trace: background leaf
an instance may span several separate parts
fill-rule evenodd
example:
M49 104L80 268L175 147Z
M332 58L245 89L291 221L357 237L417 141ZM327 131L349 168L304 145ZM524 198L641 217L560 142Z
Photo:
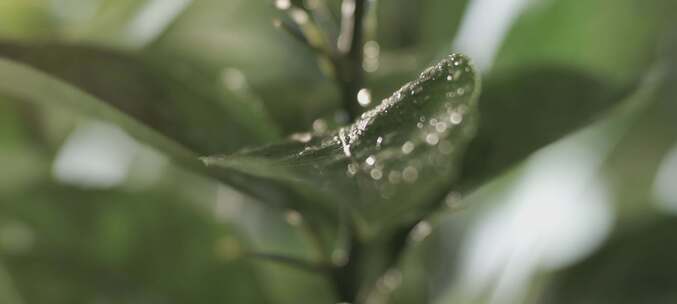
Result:
M140 56L133 56L94 47L58 44L15 44L6 42L0 44L0 54L35 67L68 82L93 95L171 138L199 153L206 154L226 151L231 152L244 146L258 144L278 138L278 129L268 116L260 101L246 91L245 79L228 79L218 82L204 76L194 68L175 61L170 65L161 63L158 59L151 60ZM241 92L233 91L225 81L238 82ZM237 78L242 75L224 75Z
M472 142L464 162L463 181L466 186L475 187L521 161L534 152L571 132L588 124L608 112L622 101L630 93L632 88L620 88L580 71L558 67L526 68L495 75L486 81L480 104L480 114L482 118L477 137Z
M24 236L25 245L3 238L0 245L7 268L26 303L48 302L53 303L75 303L100 298L114 299L119 302L156 301L178 303L198 299L205 302L224 301L234 298L260 303L270 302L262 291L265 287L252 271L252 264L241 258L248 246L230 226L219 223L184 194L165 191L165 194L149 192L127 193L120 191L93 191L55 185L49 182L43 182L39 193L23 193L0 200L0 226L5 232L10 231Z
M658 43L665 36L665 30L672 26L675 7L674 1L656 0L645 1L640 3L632 0L598 0L594 1L543 1L529 5L511 29L498 54L495 65L496 70L547 64L567 65L586 72L596 77L621 84L636 80L656 58Z

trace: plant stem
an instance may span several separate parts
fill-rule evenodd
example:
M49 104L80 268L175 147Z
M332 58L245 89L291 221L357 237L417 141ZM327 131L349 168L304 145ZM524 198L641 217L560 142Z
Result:
M348 255L348 260L346 264L335 268L332 274L331 280L332 279L337 297L339 302L353 303L357 300L362 282L359 269L361 264L363 247L360 242L353 238L351 241L351 246Z
M332 278L337 297L340 302L355 303L362 303L369 294L376 288L377 282L382 277L390 270L397 267L400 262L402 255L405 251L409 234L413 226L405 226L385 236L367 241L359 240L355 234L351 240L348 260L345 265L337 266L332 273Z
M363 85L364 77L364 72L362 67L363 57L363 52L364 20L366 15L367 5L367 0L344 0L342 6L342 13L341 32L339 36L338 48L342 55L342 60L343 64L341 68L338 72L340 76L342 95L344 107L347 111L351 121L360 115L361 109L357 100L357 94Z

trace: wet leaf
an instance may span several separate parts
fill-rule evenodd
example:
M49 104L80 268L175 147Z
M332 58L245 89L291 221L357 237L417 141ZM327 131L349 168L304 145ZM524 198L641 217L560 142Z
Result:
M365 113L353 124L325 134L297 134L284 143L224 156L214 156L203 158L207 165L246 173L260 178L273 180L331 208L346 207L354 214L359 226L366 229L361 232L376 232L368 228L378 228L416 217L419 210L448 190L454 181L466 146L473 137L477 122L476 103L480 90L479 79L468 59L460 55L451 55L422 73L417 80L408 83L373 109Z
M135 56L93 47L57 44L21 44L2 42L0 46L0 55L25 63L61 79L93 95L191 149L201 154L236 150L244 146L264 143L279 137L277 128L268 117L262 105L253 96L232 91L216 79L211 79L181 63L163 64L151 57ZM240 75L230 75L229 81L245 86Z

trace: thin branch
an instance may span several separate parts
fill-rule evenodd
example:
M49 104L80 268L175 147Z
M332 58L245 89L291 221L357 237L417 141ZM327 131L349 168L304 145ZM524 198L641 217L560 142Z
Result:
M314 50L315 50L310 44L302 32L298 29L293 27L292 25L285 21L275 18L277 19L273 19L273 25L277 28L281 29L287 33L293 38L302 44L309 47Z
M351 119L353 120L360 114L361 109L357 100L357 93L362 87L364 78L364 74L362 66L363 58L363 52L364 20L366 15L367 5L367 0L344 0L341 9L342 14L341 31L337 43L338 49L343 55L342 59L344 64L340 73L342 81L342 90L344 106L347 110Z

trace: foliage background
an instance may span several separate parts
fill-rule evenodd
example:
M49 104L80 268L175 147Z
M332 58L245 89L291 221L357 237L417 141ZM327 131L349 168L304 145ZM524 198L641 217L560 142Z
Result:
M613 109L595 117L594 123L538 151L531 159L497 176L447 211L431 218L432 234L408 249L395 281L402 280L391 299L395 303L637 303L670 303L676 299L677 265L673 252L677 205L677 107L675 25L677 6L670 0L547 0L535 1L394 0L378 2L369 34L379 44L378 69L368 74L367 83L375 99L384 98L444 53L460 50L473 58L486 79L480 103L490 107L503 97L525 102L518 112L500 108L482 120L485 127L515 150L531 150L531 133L517 134L513 130L547 129L556 120L576 120L586 106L569 111L566 104L587 96L585 80L592 79L611 88L627 88ZM322 277L280 264L246 258L249 249L307 258L313 250L294 212L267 206L226 186L183 170L152 149L138 143L113 126L57 107L33 106L2 97L0 105L0 303L334 303L332 287ZM341 102L338 90L317 65L313 52L270 24L273 18L285 18L269 1L164 0L5 0L0 3L0 56L35 64L102 95L131 100L127 106L145 121L177 133L210 152L230 152L317 126L319 116L330 122ZM248 109L222 117L195 101L203 94L246 104ZM177 76L177 81L141 82L146 74ZM143 59L151 69L117 58L118 52ZM89 47L109 49L110 55L93 55ZM197 120L210 129L191 129ZM270 125L254 123L263 115ZM327 1L337 11L338 1Z

